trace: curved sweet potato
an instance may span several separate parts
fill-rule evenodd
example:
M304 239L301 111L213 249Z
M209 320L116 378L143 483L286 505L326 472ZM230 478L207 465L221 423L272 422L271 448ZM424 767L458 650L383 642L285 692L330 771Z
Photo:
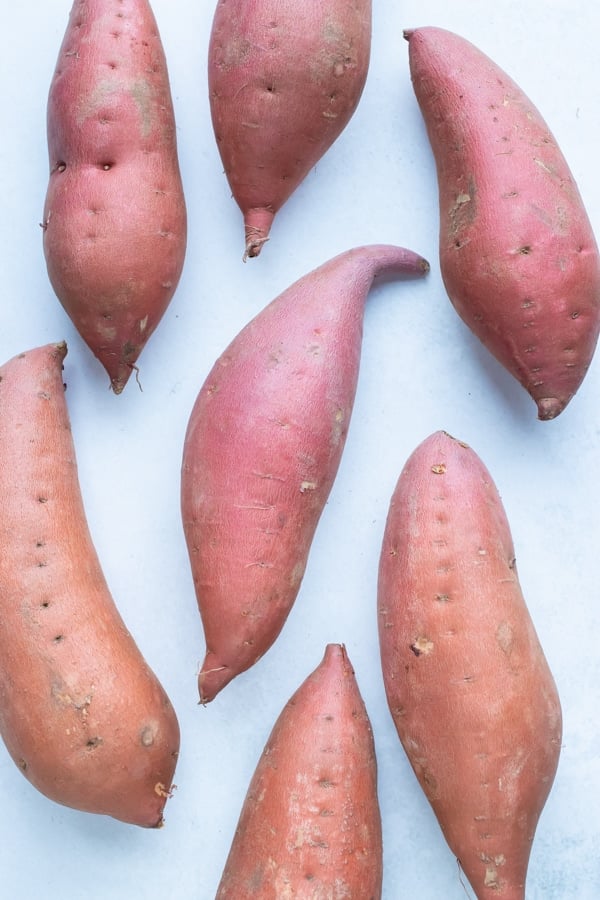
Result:
M268 237L275 214L343 131L356 109L365 84L369 64L371 40L371 0L354 0L350 3L339 0L306 0L300 4L291 0L218 0L210 38L208 74L211 115L217 144L232 193L244 216L246 244L245 258L257 256Z
M426 439L407 460L393 495L383 540L379 577L379 629L383 674L388 701L398 734L417 777L435 813L447 841L479 899L523 900L528 863L536 826L556 773L562 734L561 707L555 686L518 583L512 540L502 503L489 473L472 449L441 431Z
M279 900L288 896L303 900L318 898L347 898L351 900L380 900L382 885L382 835L377 790L377 768L374 743L369 719L351 666L343 645L327 645L323 661L295 692L282 711L267 742L251 782L215 900Z
M0 368L0 498L0 621L0 733L16 765L36 788L54 801L85 811L106 814L129 823L150 827L158 827L172 782L179 746L179 728L171 703L125 627L111 597L94 550L83 508L62 378L65 343L41 347L15 357Z
M442 29L428 27L407 31L411 75L416 96L424 117L437 168L440 202L440 266L446 290L459 315L496 358L518 379L535 401L540 420L552 419L560 413L577 391L590 364L600 331L600 259L595 238L574 179L560 150L541 115L517 85L497 65L465 39Z
M185 439L181 483L182 519L206 641L206 656L198 679L201 701L210 701L236 675L252 666L270 647L281 630L300 587L313 535L338 469L355 395L362 338L364 301L377 274L422 276L428 264L414 253L394 246L374 245L346 251L299 280L261 311L238 335L215 364L200 391L191 414Z
M180 279L186 249L186 210L177 155L175 124L165 57L153 14L147 0L75 0L49 92L47 118L50 175L43 220L44 248L49 278L59 299L80 334L108 372L114 393L121 393L140 354L164 313Z

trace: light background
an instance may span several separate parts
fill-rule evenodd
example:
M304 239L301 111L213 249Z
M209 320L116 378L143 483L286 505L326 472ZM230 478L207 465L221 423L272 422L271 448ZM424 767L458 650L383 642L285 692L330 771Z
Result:
M596 900L600 895L600 727L598 723L600 620L598 609L599 421L600 358L595 360L578 395L557 421L540 423L530 397L491 358L459 320L444 293L437 260L437 187L432 157L410 82L403 28L431 24L450 28L473 41L507 70L542 111L569 161L595 227L600 230L598 16L594 5L561 0L500 0L492 6L468 0L458 2L374 0L371 68L361 103L348 128L279 214L261 258L242 264L242 222L223 175L209 119L205 61L214 4L189 0L155 0L153 6L168 58L189 219L188 256L178 292L140 360L142 393L133 379L121 396L112 396L103 370L82 343L49 287L41 246L41 217L47 178L45 114L47 92L67 20L70 0L47 0L38 4L3 4L0 169L0 255L1 262L0 361L45 342L67 339L67 394L88 521L113 595L134 637L173 700L183 733L175 796L166 807L166 826L155 833L60 807L34 791L0 745L0 895L11 900L209 900L215 893L248 783L269 732L286 700L321 659L326 642L345 642L372 721L377 749L385 847L384 899L465 900L458 869L404 756L385 703L378 653L375 593L379 551L390 495L407 456L428 434L441 427L471 444L488 466L500 491L513 531L522 586L562 698L565 737L557 779L540 822L530 865L528 900ZM388 284L373 291L366 310L362 364L354 413L339 475L320 523L298 600L277 643L253 670L238 678L207 709L197 706L196 675L204 647L179 514L179 476L183 437L193 401L213 362L246 321L293 281L343 249L370 242L403 243L430 259L433 270L423 283Z

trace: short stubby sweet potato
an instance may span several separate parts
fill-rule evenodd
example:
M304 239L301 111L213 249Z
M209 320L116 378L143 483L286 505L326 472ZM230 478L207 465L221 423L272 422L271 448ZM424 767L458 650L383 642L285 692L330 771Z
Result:
M591 363L600 331L600 260L596 240L575 180L556 141L538 110L506 73L466 39L440 28L426 27L407 31L412 82L426 125L437 168L440 211L440 267L447 293L461 318L504 367L516 377L535 401L540 420L553 419L563 410L578 389Z
M65 343L44 346L21 354L0 367L0 498L0 719L0 733L17 767L38 790L58 803L84 811L109 815L125 822L146 827L159 827L171 788L179 747L179 729L176 715L166 693L146 663L115 606L99 564L86 521L80 489L62 377Z
M215 900L281 900L289 897L298 900L380 900L382 887L382 832L377 790L377 766L371 724L350 662L343 645L328 644L322 662L292 696L277 719L251 781Z
M231 191L244 217L246 246L245 257L257 257L269 234L275 214L344 130L356 109L366 81L371 50L371 0L327 0L306 0L302 3L285 0L217 0L209 47L208 75L211 116L218 148Z
M48 96L47 123L50 175L43 216L43 244L49 278L55 292L79 333L107 371L113 391L120 394L135 367L139 356L164 314L180 280L186 248L187 216L178 159L174 116L166 60L154 16L147 0L75 0Z
M200 390L190 416L184 443L181 482L182 520L206 643L206 654L199 677L200 699L207 703L235 676L251 667L273 643L280 632L300 588L313 536L336 474L344 446L357 386L365 299L376 276L422 276L428 264L414 252L388 245L371 245L346 251L297 281L257 314L240 332L216 362Z
M519 585L509 525L498 492L486 467L471 448L442 431L428 437L409 457L393 493L382 545L378 592L378 618L383 675L389 707L403 747L451 848L479 899L522 900L534 833L557 771L562 733L561 706L555 685Z

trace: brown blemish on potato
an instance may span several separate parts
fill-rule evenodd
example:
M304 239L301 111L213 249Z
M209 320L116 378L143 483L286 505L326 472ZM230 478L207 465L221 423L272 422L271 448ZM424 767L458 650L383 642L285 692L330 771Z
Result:
M475 220L477 212L476 205L476 190L474 182L470 177L466 190L460 191L456 196L453 204L450 208L448 213L449 225L449 233L451 237L456 237L460 231L467 229Z
M502 622L498 627L496 633L496 640L503 653L509 656L513 648L514 639L514 635L512 627L508 622Z
M244 37L236 36L225 45L220 46L221 55L217 63L218 67L228 70L243 66L251 56L254 48L251 42Z
M320 788L326 789L330 789L335 787L335 782L325 777L317 781Z
M418 657L430 655L434 648L434 643L424 636L419 636L410 646L411 651Z
M149 747L153 745L154 741L154 729L150 726L146 726L142 731L140 737L140 741L143 747Z
M334 414L333 421L332 436L331 441L333 446L337 446L340 442L344 433L344 410L340 408L337 408Z
M498 872L498 868L506 864L506 859L504 854L498 854L492 857L482 852L479 856L482 862L486 864L486 870L484 878L484 885L493 890L501 889L502 885Z
M87 717L89 707L93 699L92 695L85 695L81 700L77 700L66 690L64 685L58 683L54 683L51 688L51 695L58 704L65 707L72 706L76 711L80 712L83 718Z
M302 580L304 574L305 568L305 564L301 561L296 564L293 568L290 577L290 584L294 587L300 584Z
M430 798L434 798L437 796L438 788L437 780L427 769L423 768L421 772L421 779L427 794Z
M432 474L433 473L437 475L445 474L446 470L446 465L442 463L440 464L436 464L431 467Z

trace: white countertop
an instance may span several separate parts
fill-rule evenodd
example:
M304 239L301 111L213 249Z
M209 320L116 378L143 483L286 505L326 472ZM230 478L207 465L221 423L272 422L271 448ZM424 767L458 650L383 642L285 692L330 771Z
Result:
M209 900L214 896L251 774L275 719L291 694L320 661L327 641L345 643L370 715L376 740L385 846L384 900L465 900L458 869L399 744L384 697L379 659L375 595L379 551L391 491L409 454L429 433L442 427L472 445L494 475L511 524L523 590L561 696L565 734L558 774L537 831L529 872L528 900L596 900L600 895L600 730L597 713L600 678L600 609L594 565L600 532L600 358L596 358L577 396L558 420L540 423L532 400L463 326L443 291L437 257L437 188L432 156L410 82L403 27L436 24L458 32L492 56L524 89L547 119L567 158L598 233L600 225L597 10L589 3L586 16L566 0L500 0L491 12L474 0L460 2L375 0L371 68L361 103L347 129L278 215L261 258L243 264L242 222L223 175L209 119L205 60L214 4L177 0L155 0L153 6L169 62L189 223L187 259L181 283L161 324L140 358L141 392L133 379L118 398L58 303L47 280L39 225L47 181L45 114L47 92L69 13L70 0L47 0L39 4L8 4L3 12L2 140L0 146L2 289L0 361L45 342L68 340L65 382L88 520L108 582L126 623L175 704L183 735L174 796L165 809L166 826L156 833L64 808L44 798L24 779L0 744L0 791L3 798L0 894L11 900ZM246 321L297 278L348 247L375 242L401 243L428 257L433 268L425 281L379 286L367 304L359 387L342 465L316 535L301 592L281 636L259 665L233 682L208 708L197 706L196 675L204 648L179 513L179 475L184 432L194 399L214 360Z

